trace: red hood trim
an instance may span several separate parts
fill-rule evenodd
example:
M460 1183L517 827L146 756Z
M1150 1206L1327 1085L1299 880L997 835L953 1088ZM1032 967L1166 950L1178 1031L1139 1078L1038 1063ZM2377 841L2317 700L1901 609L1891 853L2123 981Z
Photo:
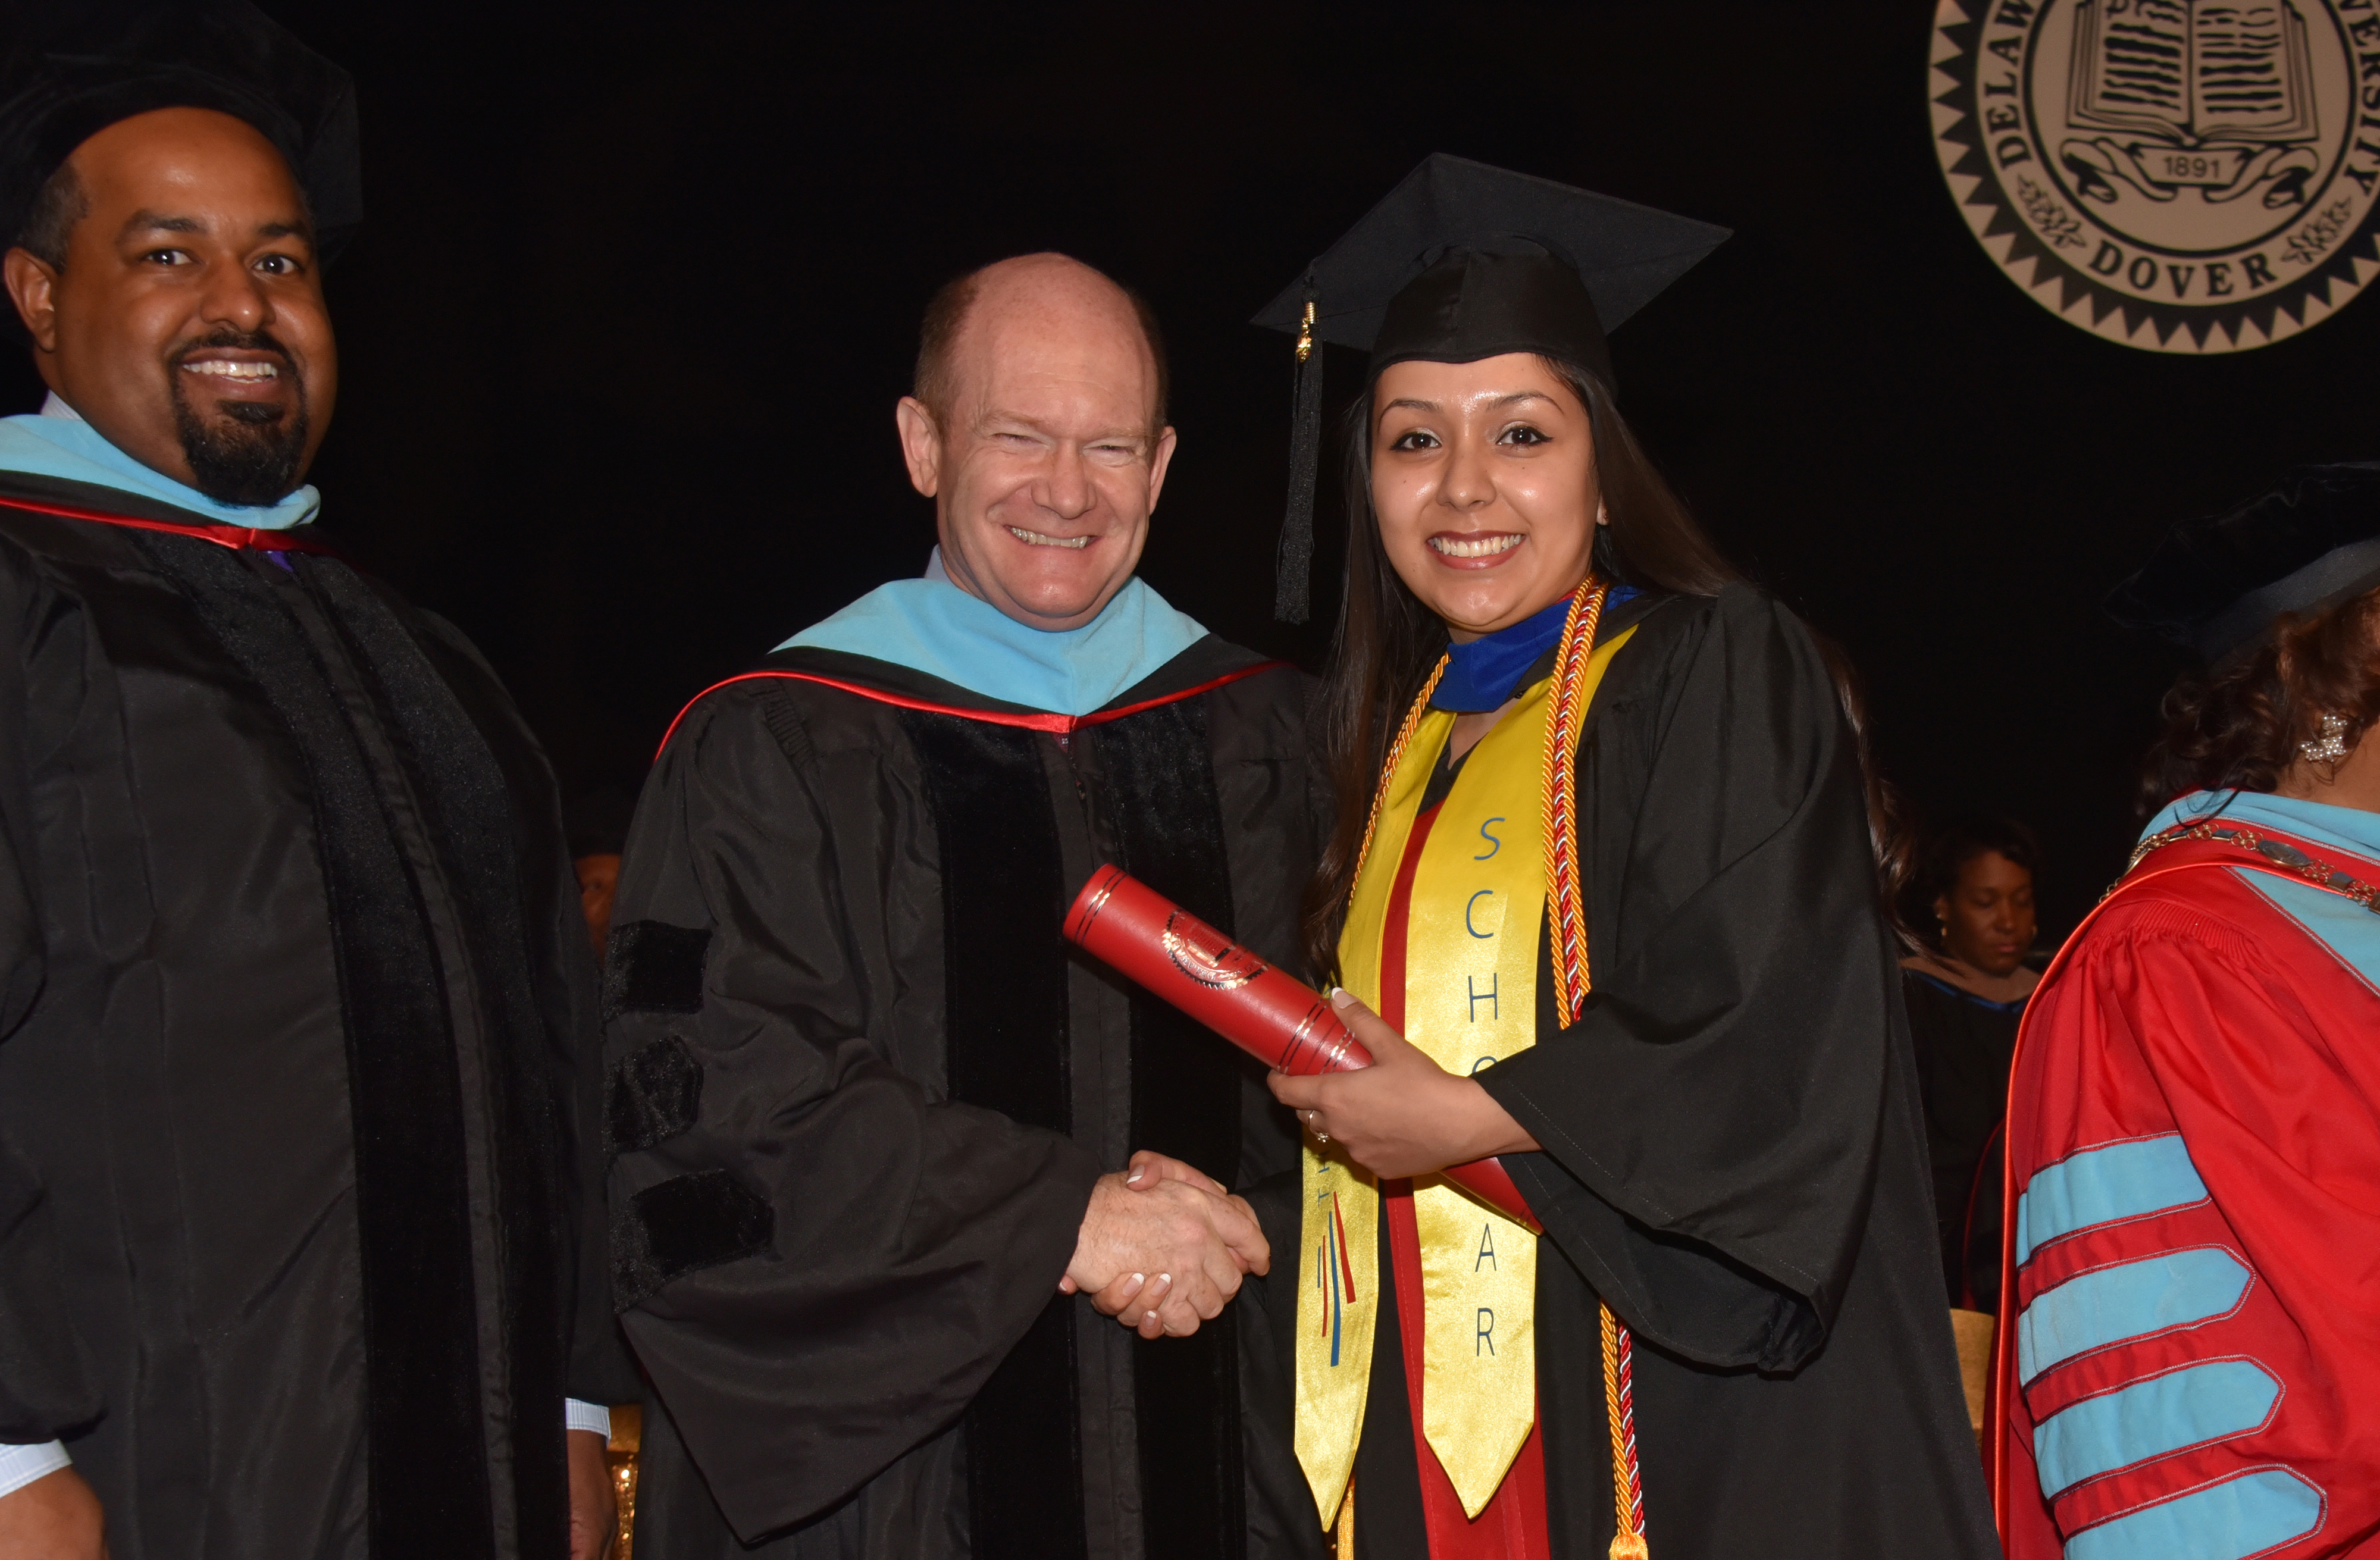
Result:
M237 550L291 551L332 556L333 550L317 540L279 530L204 523L179 523L132 517L67 505L0 496L0 506L115 526L188 536Z
M686 714L708 695L737 683L764 678L780 678L813 683L886 705L1063 736L1086 727L1099 725L1154 707L1195 696L1288 663L1266 659L1178 692L1082 716L981 710L930 701L817 673L772 670L749 672L726 679L698 693L674 719L654 756L657 762Z

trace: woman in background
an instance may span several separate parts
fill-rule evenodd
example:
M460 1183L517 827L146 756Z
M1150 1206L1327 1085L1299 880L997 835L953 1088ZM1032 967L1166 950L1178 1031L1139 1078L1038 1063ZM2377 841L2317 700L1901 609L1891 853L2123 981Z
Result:
M2024 1005L2040 976L2023 962L2037 936L2034 896L2039 849L2029 828L2003 818L1967 823L1946 831L1929 849L1918 884L1935 930L1927 949L1902 960L1903 984L1924 1103L1943 1270L1949 1305L1972 1312L1997 1312L2001 1239L2001 1132L2007 1108L2009 1073Z
M2109 602L2114 616L2187 644L2205 664L2173 688L2143 790L2150 817L2128 874L2058 954L2032 998L2015 1059L2006 1143L2015 1209L1999 1335L1995 1476L2009 1560L2141 1556L2289 1560L2372 1554L2380 1528L2380 463L2307 467L2240 509L2180 526Z

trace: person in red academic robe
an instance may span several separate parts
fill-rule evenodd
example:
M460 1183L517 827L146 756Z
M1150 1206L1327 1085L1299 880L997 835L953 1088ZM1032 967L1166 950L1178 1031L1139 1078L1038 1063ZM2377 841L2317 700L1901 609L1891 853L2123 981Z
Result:
M2306 468L2240 510L2181 527L2110 603L2119 619L2189 641L2211 665L2179 686L2147 779L2153 797L2175 796L2151 819L2130 872L2061 952L2032 1001L2015 1061L2007 1141L2012 1217L1998 1339L1994 1492L2009 1560L2234 1560L2380 1554L2380 916L2372 910L2380 865L2380 465Z

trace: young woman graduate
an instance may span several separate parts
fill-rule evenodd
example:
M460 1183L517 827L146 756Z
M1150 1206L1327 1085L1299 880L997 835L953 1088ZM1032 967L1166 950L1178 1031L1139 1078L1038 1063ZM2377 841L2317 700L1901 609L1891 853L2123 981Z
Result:
M2193 648L2207 664L2174 687L2143 785L2150 817L2127 874L2057 957L2031 1002L2015 1055L2007 1143L2013 1215L1999 1326L1996 1498L2010 1560L2234 1560L2372 1554L2380 1514L2380 1313L2374 1302L2374 1254L2380 1245L2380 463L2303 467L2240 508L2180 526L2109 601L2112 616Z
M1828 672L1803 625L1733 574L1661 482L1615 409L1605 332L1725 237L1717 228L1443 155L1428 160L1259 320L1371 352L1368 387L1351 414L1348 488L1356 522L1324 702L1341 811L1318 881L1309 953L1377 1062L1366 1071L1272 1082L1308 1124L1297 1312L1270 1300L1272 1324L1295 1336L1296 1447L1322 1518L1362 1560L1987 1556L1994 1547L1939 1288L1909 1045L1870 861L1860 769ZM1544 1232L1488 1212L1432 1172L1499 1155Z

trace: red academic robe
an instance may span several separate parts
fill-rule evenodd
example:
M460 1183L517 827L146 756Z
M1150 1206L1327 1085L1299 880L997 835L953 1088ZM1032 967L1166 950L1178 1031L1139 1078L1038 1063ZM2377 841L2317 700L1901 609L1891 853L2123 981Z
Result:
M2152 852L2069 942L2031 1002L2014 1063L2008 1131L2009 1221L1996 1390L1995 1499L2009 1560L2204 1560L2380 1554L2380 917L2243 844L2191 840ZM2380 883L2380 864L2257 826L2254 833L2368 883Z

